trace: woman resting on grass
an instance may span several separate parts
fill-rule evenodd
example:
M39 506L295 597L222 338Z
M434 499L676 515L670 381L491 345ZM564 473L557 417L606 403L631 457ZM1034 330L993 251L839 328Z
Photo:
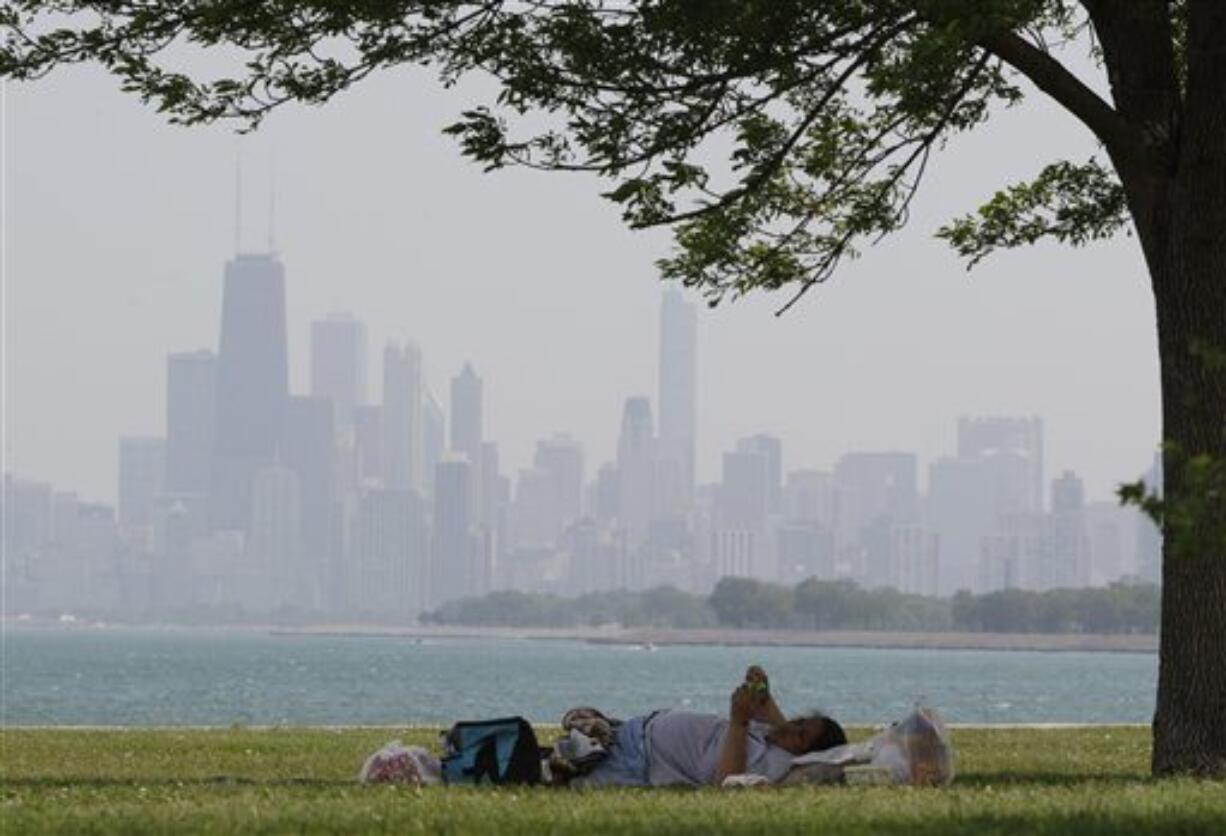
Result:
M759 776L774 784L785 779L796 756L845 744L847 740L842 727L834 720L818 713L790 720L785 718L770 692L767 676L759 666L749 668L744 682L731 694L728 720L714 715L677 711L661 711L627 720L618 727L607 757L587 775L573 782L572 786L632 786L721 785L727 777L746 773Z

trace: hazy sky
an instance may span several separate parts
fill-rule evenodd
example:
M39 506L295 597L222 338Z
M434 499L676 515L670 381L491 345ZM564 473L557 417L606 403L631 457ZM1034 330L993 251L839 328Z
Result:
M334 310L350 310L367 323L371 338L371 397L378 397L381 346L390 339L420 342L431 387L445 403L451 377L469 359L486 381L486 435L498 441L508 470L528 464L536 440L563 429L585 442L589 472L613 455L623 400L632 394L655 395L659 293L653 262L669 248L667 233L630 233L598 193L606 186L582 176L506 172L484 175L438 130L476 100L472 88L443 92L424 73L394 72L374 78L322 109L289 108L273 115L257 135L239 140L228 127L176 129L94 68L75 68L32 86L8 86L6 115L7 295L4 313L6 469L102 500L114 500L119 434L163 434L166 353L217 345L223 263L234 253L234 158L245 161L245 247L262 250L267 236L267 186L274 157L277 200L276 243L286 265L292 386L306 391L309 322ZM1160 433L1153 303L1134 238L1076 251L1049 246L995 256L970 275L931 232L996 188L1062 156L1085 159L1095 148L1081 127L1036 96L938 157L909 229L849 266L780 320L772 312L785 298L760 296L699 314L699 477L717 478L720 453L742 436L765 430L783 437L786 468L828 467L846 451L896 449L917 451L922 465L953 450L958 414L1041 414L1047 421L1047 476L1076 469L1095 499L1147 468Z

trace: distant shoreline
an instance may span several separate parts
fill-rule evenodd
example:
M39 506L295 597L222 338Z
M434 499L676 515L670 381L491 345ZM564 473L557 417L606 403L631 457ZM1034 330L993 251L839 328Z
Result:
M977 633L951 632L823 631L734 629L590 628L433 627L429 626L392 627L356 623L297 627L271 627L267 630L276 635L301 636L307 635L398 638L418 640L441 639L555 640L650 647L681 645L792 647L1073 652L1157 653L1159 638L1155 635Z
M715 628L695 629L596 627L571 627L567 628L392 625L365 623L329 623L313 625L237 624L95 623L87 620L71 623L9 619L5 619L4 628L21 627L56 630L91 631L100 628L241 632L288 636L376 637L411 640L517 640L570 641L649 648L671 646L787 647L1058 652L1158 653L1158 636L1139 634L1038 634L1016 633L861 631L843 630L823 631Z

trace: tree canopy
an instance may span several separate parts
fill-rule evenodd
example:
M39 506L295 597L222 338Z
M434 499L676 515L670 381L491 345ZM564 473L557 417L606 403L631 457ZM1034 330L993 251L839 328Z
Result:
M866 244L901 227L935 149L1021 98L1023 75L1062 102L1116 154L1136 143L1117 112L1052 56L1070 43L1099 60L1110 43L1092 32L1092 15L1104 3L1061 0L680 0L533 2L426 0L359 2L213 0L209 2L20 2L6 5L3 22L11 33L0 59L0 75L33 79L64 63L98 61L121 78L123 86L184 124L232 118L251 129L284 102L322 103L379 69L406 64L430 64L448 85L469 72L487 73L500 81L496 100L466 111L449 128L466 154L490 169L511 166L591 172L609 182L606 192L633 227L674 226L677 247L661 264L663 275L699 288L712 303L757 289L791 291L791 300L827 278ZM1013 185L939 233L973 262L994 250L1047 238L1080 244L1114 233L1126 223L1127 201L1114 170L1095 159L1053 162L1030 183ZM236 73L202 81L174 66L191 47L232 47Z

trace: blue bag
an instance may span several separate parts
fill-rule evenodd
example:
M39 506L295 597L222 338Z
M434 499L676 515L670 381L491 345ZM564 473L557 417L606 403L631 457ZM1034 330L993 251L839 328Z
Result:
M536 784L541 782L541 752L534 732L530 724L520 716L491 720L456 723L444 737L443 778L446 783L456 785L488 783L497 784Z

